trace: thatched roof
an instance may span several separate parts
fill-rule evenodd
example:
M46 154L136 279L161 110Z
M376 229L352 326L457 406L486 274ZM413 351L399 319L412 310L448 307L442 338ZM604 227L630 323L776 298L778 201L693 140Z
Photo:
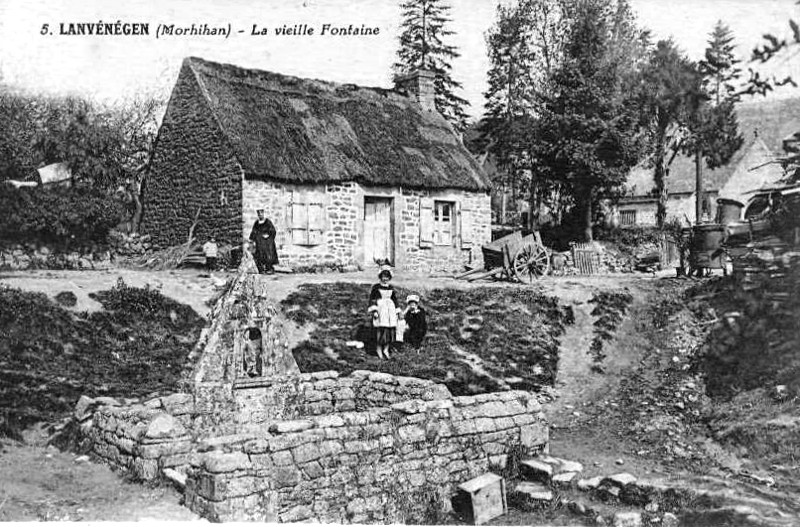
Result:
M300 78L212 62L192 57L184 60L183 68L190 68L248 178L268 178L297 183L311 183L357 181L367 185L484 190L489 189L489 183L480 166L455 135L447 122L435 112L425 112L412 99L392 90L368 88Z
M737 114L740 132L745 139L743 145L734 155L727 165L711 170L703 165L704 185L706 191L720 191L734 174L753 148L761 147L762 142L777 158L783 153L782 140L791 134L800 130L800 98L791 99L757 100L737 105ZM670 193L693 193L695 189L695 167L694 158L678 155L671 166L668 187ZM648 195L655 187L652 168L640 166L632 170L626 185L633 197ZM755 167L744 167L748 169Z

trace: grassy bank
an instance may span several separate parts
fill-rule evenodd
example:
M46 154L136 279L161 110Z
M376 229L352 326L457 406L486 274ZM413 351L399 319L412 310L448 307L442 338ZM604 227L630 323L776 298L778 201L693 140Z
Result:
M188 356L205 322L195 311L166 297L155 289L130 287L120 280L112 289L89 295L103 305L103 310L91 313L70 311L42 294L0 286L0 424L8 436L33 422L52 420L69 412L81 394L93 396L134 397L161 390L174 390Z
M469 290L437 289L424 294L422 303L428 314L429 334L427 342L419 354L410 350L395 354L390 361L381 361L363 350L346 346L346 342L355 338L355 329L368 321L366 314L370 285L336 283L305 285L282 301L283 311L298 324L313 324L309 338L296 346L292 351L303 372L335 370L344 374L360 369L424 378L444 383L456 395L482 393L512 388L535 390L542 385L553 385L558 364L558 339L567 324L572 323L572 313L558 304L557 299L524 289L499 289L485 288ZM408 294L420 291L397 288L398 298L402 301Z

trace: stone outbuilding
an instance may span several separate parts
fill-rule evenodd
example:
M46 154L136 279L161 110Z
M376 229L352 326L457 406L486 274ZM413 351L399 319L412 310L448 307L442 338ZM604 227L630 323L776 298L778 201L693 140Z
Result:
M480 265L480 246L491 241L489 182L484 172L443 117L433 109L433 83L429 72L419 72L399 81L395 89L368 88L293 77L187 57L183 63L160 128L144 190L145 211L141 228L159 248L184 243L193 221L198 242L213 235L218 242L239 245L248 236L259 208L263 208L278 230L276 241L281 263L297 267L371 265L387 260L398 268L423 271L459 269L465 264Z
M739 103L736 108L739 130L744 140L743 144L726 165L713 169L703 166L704 193L709 217L712 221L717 213L717 200L722 198L746 203L757 189L773 184L783 177L783 169L776 161L784 155L787 147L785 140L800 129L800 99L792 98ZM614 213L620 226L655 226L658 197L655 187L653 168L646 165L640 165L631 172L626 183L626 196L620 200ZM667 217L696 222L695 168L694 157L678 154L672 163L667 181L668 198L667 205Z

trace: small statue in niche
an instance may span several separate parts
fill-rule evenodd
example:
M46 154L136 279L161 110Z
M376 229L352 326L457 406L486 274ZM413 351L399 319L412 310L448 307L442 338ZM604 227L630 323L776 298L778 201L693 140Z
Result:
M262 333L260 329L256 327L250 327L245 332L244 343L242 347L242 371L249 377L258 377L262 376L263 368L263 362L262 358L263 344Z

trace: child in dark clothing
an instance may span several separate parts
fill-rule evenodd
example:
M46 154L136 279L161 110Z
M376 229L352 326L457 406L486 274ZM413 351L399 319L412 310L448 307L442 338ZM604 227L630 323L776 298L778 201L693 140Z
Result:
M427 329L426 313L424 309L419 306L419 296L411 294L406 298L407 307L404 313L404 318L406 327L404 335L404 342L413 347L418 348L422 345Z

